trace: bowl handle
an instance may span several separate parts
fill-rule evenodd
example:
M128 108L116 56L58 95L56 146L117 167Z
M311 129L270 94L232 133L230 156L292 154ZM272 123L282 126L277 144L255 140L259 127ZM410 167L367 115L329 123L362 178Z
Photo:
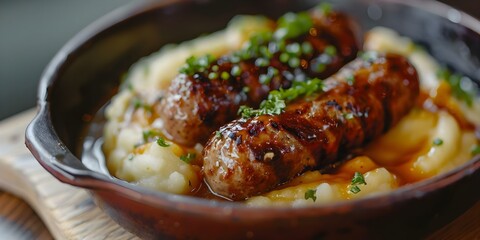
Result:
M74 156L60 139L54 130L49 112L48 104L40 104L39 109L36 116L28 126L25 133L26 145L37 160L44 168L61 181L74 185L83 185L81 179L90 178L104 178L101 176L86 168L78 158Z

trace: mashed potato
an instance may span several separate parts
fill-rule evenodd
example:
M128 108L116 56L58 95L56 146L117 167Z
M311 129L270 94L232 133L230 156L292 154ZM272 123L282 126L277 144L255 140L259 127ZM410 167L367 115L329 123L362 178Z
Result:
M251 206L305 206L359 198L391 191L403 185L421 180L452 169L472 159L471 149L479 144L471 126L480 126L480 100L476 98L471 106L453 97L449 85L437 76L439 65L433 58L407 38L401 37L392 30L384 28L375 28L367 33L364 49L385 52L395 52L408 57L419 73L424 100L387 133L364 148L360 155L343 164L334 174L322 174L318 171L308 172L294 179L280 189L248 199L245 203ZM239 48L254 31L271 28L271 22L261 17L250 17L242 16L234 19L227 29L174 47L169 46L140 61L129 71L124 88L112 101L106 112L108 121L105 128L104 147L108 168L114 176L139 185L166 192L180 194L191 194L198 189L202 181L200 162L193 156L200 156L203 147L199 145L191 149L186 149L163 139L151 131L162 127L155 120L151 121L148 106L158 98L174 77L187 57L194 55L199 56L207 53L218 56ZM184 156L190 156L187 162Z

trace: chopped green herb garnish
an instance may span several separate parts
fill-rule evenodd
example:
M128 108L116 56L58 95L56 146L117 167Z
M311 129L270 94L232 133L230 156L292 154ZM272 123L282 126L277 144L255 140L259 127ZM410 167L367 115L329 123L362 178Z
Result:
M260 114L259 110L256 110L252 108L245 105L241 105L243 106L240 106L238 111L237 114L239 115L243 118L249 118L260 115Z
M312 199L313 201L314 202L315 202L317 198L316 195L316 190L312 189L310 189L306 191L304 195L305 200Z
M378 53L373 51L368 51L366 52L359 52L358 55L361 58L365 61L370 62L371 62L375 61L378 57Z
M137 109L143 106L143 103L140 99L136 98L134 99L133 100L133 104L135 109Z
M318 6L318 7L324 16L325 15L329 15L332 11L332 5L328 3L323 3Z
M238 65L234 65L231 70L231 75L235 77L237 77L241 75L241 70L239 66Z
M180 159L186 163L189 163L196 158L196 154L194 153L188 153L185 155L180 156Z
M274 67L268 67L267 72L268 75L272 77L277 76L279 74L279 70Z
M229 58L232 63L239 63L241 59L237 54L238 53L233 53L235 54L232 54Z
M322 91L324 86L322 80L318 79L313 79L305 82L299 82L297 81L293 82L292 87L288 89L284 89L274 90L269 93L269 97L268 98L276 97L287 101L291 101L301 96L308 96L316 92Z
M357 185L361 184L366 185L367 183L365 181L364 177L361 173L357 172L355 172L354 175L353 179L352 177L351 183Z
M222 138L222 134L221 131L216 131L215 133L215 137L218 138Z
M352 86L355 82L355 77L352 75L351 75L347 77L346 80L348 85Z
M439 80L443 80L447 82L451 88L452 93L454 97L464 102L470 107L472 107L475 96L477 95L478 89L475 85L470 78L463 76L459 74L452 74L448 69L444 68L445 69L441 69L437 72L437 76Z
M260 46L259 49L260 55L268 59L269 59L273 57L273 54L272 54L267 46Z
M160 133L154 130L145 130L147 131L143 131L143 138L144 142L148 142L150 138L156 137L160 135Z
M353 177L351 181L350 189L349 191L355 194L356 194L361 191L360 187L357 185L367 185L367 183L365 181L364 177L361 173L357 172L355 172Z
M152 106L149 105L144 103L141 99L137 98L136 98L134 99L133 100L133 104L135 109L143 108L145 110L151 112L152 110Z
M156 141L157 144L162 147L167 147L171 145L165 141L167 140L163 139L165 138L159 137Z
M437 146L441 146L443 144L443 140L439 138L435 138L433 141L433 145Z
M313 47L310 42L303 42L301 48L302 48L302 52L305 54L309 54L313 53L313 49L314 51Z
M208 78L211 80L219 78L218 77L218 73L214 72L210 72L208 75Z
M277 23L278 27L274 34L275 39L279 40L283 39L294 38L309 31L309 30L313 25L312 19L309 14L305 12L299 13L287 13L278 19Z
M206 71L208 67L211 63L215 61L215 59L212 55L208 54L203 56L199 57L192 56L187 59L185 65L180 68L179 72L182 73L189 75L193 75L194 73Z
M250 88L248 86L244 86L242 89L242 92L246 93L250 92Z
M255 109L245 106L241 106L239 109L238 114L242 116L242 118L248 118L263 115L278 115L283 111L286 106L286 102L291 101L295 99L300 96L308 96L316 92L323 91L324 85L320 79L314 79L304 82L293 82L292 87L288 89L284 89L274 90L270 92L268 98L261 103L259 109Z
M279 60L283 63L289 62L288 61L290 57L290 56L289 54L284 52L285 53L281 53L279 57Z
M275 97L262 101L262 102L259 109L255 109L248 107L244 105L239 107L238 114L242 116L242 118L249 118L262 115L277 115L281 113L285 107L286 105L284 100Z
M313 61L311 65L311 69L315 72L319 73L323 72L326 68L326 64L319 61Z
M337 53L337 48L336 50L335 46L331 45L328 45L324 50L324 52L328 55L332 57L336 55Z
M259 82L262 84L266 85L270 84L271 78L272 77L267 74L261 74L259 77Z
M296 57L292 57L294 58L290 58L288 61L288 65L293 68L295 68L299 66L300 64L300 59Z
M349 191L352 193L356 194L361 191L360 187L356 185L353 185L351 186Z
M217 65L213 65L211 68L212 71L217 72L219 70L219 66Z
M301 54L301 48L300 44L295 42L295 43L288 44L286 47L286 52L291 54L293 55L300 56Z
M255 61L255 65L258 67L264 67L268 66L270 62L269 61L268 59L262 58L257 58Z
M344 115L343 115L345 119L350 120L354 118L354 114L350 112L351 113L344 113Z
M230 78L230 74L227 72L222 72L221 74L221 78L224 80L228 80Z
M265 85L271 84L270 83L273 77L277 76L279 73L278 69L277 69L273 67L268 67L267 72L266 74L260 74L259 77L259 82Z
M472 156L476 156L476 155L480 154L480 145L475 145L474 147L473 145L471 152Z
M127 84L127 88L129 91L133 91L134 89L134 87L132 83L128 82Z

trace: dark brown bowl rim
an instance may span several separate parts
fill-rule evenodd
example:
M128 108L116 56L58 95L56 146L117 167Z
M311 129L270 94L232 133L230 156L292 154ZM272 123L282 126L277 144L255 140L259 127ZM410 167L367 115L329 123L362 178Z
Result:
M60 50L49 64L43 74L39 86L37 107L38 105L38 113L26 129L26 145L38 161L44 168L61 181L76 186L94 190L111 191L137 201L153 206L175 208L194 213L215 215L234 214L238 213L251 218L274 218L284 216L314 215L318 216L344 212L345 208L363 209L365 210L379 208L399 202L420 198L429 193L445 187L478 172L480 168L480 155L476 156L467 163L447 172L417 183L405 186L391 192L367 197L359 199L298 208L286 207L264 207L260 209L269 211L268 217L257 207L248 206L242 203L215 201L195 197L171 194L159 192L140 187L87 169L69 166L56 159L61 155L63 159L70 158L80 161L71 152L56 134L52 124L50 112L49 91L54 82L61 73L64 65L68 63L70 57L93 38L108 29L138 15L165 6L177 3L182 0L144 2L131 6L126 6L116 10L96 21L80 32L73 38ZM480 22L469 15L444 4L432 0L418 1L386 0L366 0L370 3L383 2L407 5L448 19L453 22L466 27L480 35ZM49 139L56 144L55 149L46 149L45 139ZM460 18L447 18L454 10ZM226 211L212 212L211 209L221 208Z

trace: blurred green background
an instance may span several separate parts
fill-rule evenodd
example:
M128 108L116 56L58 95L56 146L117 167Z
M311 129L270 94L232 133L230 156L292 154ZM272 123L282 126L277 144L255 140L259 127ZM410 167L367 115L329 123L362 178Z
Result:
M123 5L134 4L143 0L8 0L0 0L0 120L35 106L38 82L45 67L59 49L72 37L85 26L109 12ZM441 0L480 18L480 2L476 0Z

